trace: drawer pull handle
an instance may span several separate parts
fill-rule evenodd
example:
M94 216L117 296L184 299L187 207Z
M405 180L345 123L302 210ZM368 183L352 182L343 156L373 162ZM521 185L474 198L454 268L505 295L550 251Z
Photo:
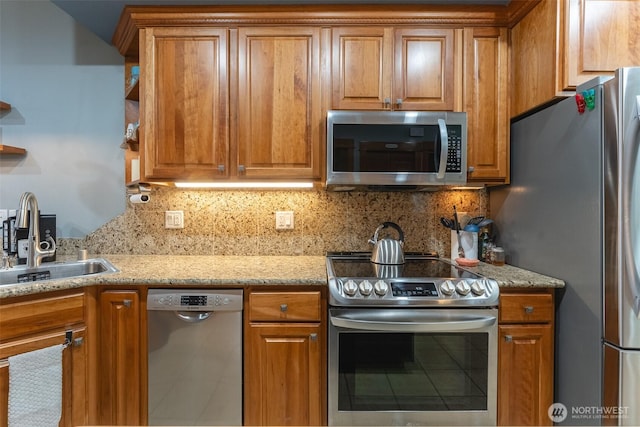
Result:
M285 313L288 309L288 305L286 304L281 304L280 307L281 312Z
M534 309L534 307L532 306L525 306L524 309L525 313L529 314L533 313Z
M509 342L509 343L513 341L512 336L508 335L507 335L504 337L505 341L505 342Z

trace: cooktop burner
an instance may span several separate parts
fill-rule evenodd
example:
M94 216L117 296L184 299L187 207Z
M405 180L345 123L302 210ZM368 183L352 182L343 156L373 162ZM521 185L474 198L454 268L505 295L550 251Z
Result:
M330 293L330 304L334 306L387 306L391 305L404 306L481 306L492 307L498 304L499 290L496 282L429 253L405 253L405 263L396 265L386 264L375 264L370 261L371 252L332 252L327 254L327 270Z

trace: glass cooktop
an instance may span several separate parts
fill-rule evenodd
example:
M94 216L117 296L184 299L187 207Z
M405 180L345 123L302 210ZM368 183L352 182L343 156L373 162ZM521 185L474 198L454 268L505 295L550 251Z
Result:
M393 276L399 278L478 278L482 276L463 269L445 260L422 253L419 254L405 253L405 263L398 265L385 265L372 263L370 260L370 253L366 252L358 252L356 253L330 253L327 255L330 259L333 272L336 277L350 277L369 278L381 277L381 270L385 270L388 272L393 269Z

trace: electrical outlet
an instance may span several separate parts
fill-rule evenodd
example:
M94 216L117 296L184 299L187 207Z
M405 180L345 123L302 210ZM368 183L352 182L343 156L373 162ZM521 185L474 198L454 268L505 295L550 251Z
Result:
M290 230L294 229L294 211L276 211L276 230Z
M165 229L180 229L184 228L184 211L165 211Z

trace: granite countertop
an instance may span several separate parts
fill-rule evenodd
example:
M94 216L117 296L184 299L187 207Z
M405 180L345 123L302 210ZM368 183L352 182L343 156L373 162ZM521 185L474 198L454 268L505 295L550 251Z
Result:
M210 286L215 287L253 285L299 285L322 286L327 284L325 261L325 256L190 256L144 255L129 256L123 255L103 255L99 256L109 261L120 271L115 273L69 279L51 280L14 285L0 286L0 298L96 285L129 285L192 286ZM564 281L507 265L498 267L488 264L481 264L468 270L496 280L501 288L559 288L564 286ZM59 257L60 261L75 259L68 257Z

